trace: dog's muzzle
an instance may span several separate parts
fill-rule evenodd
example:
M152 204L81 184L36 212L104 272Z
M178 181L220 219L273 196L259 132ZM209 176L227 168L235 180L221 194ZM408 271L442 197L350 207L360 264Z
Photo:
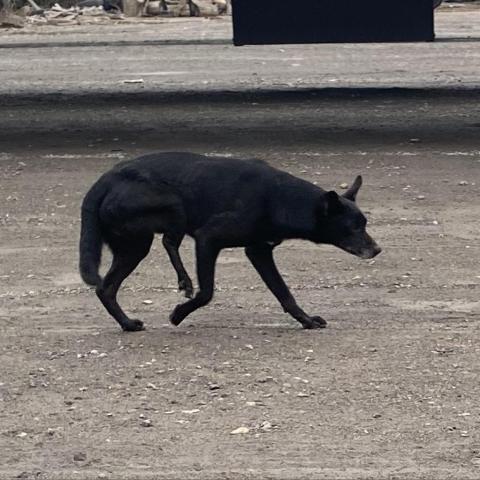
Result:
M363 259L371 259L375 257L382 252L382 251L381 247L376 244L370 248L364 249L363 249L358 253L356 255Z

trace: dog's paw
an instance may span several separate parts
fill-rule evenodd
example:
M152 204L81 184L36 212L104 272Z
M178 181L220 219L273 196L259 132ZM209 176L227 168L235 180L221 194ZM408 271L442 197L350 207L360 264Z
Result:
M123 325L122 324L122 329L125 331L130 332L146 330L143 322L139 320L135 319L131 319L131 320Z
M308 321L306 321L302 323L304 329L315 329L324 328L327 326L327 322L321 317L319 316L309 317Z
M180 291L184 291L184 293L185 297L190 299L193 298L194 292L193 285L190 279L188 278L179 281L178 286Z
M182 322L185 317L181 310L182 305L177 305L172 312L169 317L170 323L175 326L177 326Z

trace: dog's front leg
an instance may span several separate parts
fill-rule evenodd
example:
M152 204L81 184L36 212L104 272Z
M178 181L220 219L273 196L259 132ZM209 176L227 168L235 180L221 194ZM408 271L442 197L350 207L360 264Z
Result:
M250 246L245 249L246 254L252 264L268 287L283 307L284 311L288 313L303 325L304 329L321 328L326 327L327 323L324 319L318 316L312 317L308 316L297 304L284 281L275 264L273 257L273 246L266 244L259 244L261 245Z
M199 285L199 290L193 299L179 305L175 308L170 316L170 321L173 325L177 326L191 313L195 310L209 303L213 296L214 288L214 282L215 264L220 250L214 246L210 241L206 239L197 239L196 244L196 251L197 273Z
M179 290L184 290L186 298L192 298L194 293L192 281L185 269L179 253L179 247L184 237L184 233L178 234L166 233L163 237L162 241L171 262L177 274Z

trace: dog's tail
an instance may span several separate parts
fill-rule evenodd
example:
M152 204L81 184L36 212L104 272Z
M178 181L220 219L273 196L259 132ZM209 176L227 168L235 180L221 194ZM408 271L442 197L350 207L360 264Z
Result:
M100 226L99 213L99 209L104 198L108 192L108 185L103 177L89 190L83 201L81 211L81 230L79 250L80 252L79 269L82 278L85 283L92 286L100 286L102 279L99 274L99 268L101 259L103 240Z

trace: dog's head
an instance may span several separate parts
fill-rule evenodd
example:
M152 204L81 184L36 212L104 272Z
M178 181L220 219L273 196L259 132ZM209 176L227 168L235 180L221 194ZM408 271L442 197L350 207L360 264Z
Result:
M358 175L353 184L344 194L340 196L334 191L325 192L320 213L319 224L322 243L326 243L334 245L348 252L361 258L368 259L373 258L381 252L381 248L377 244L369 235L366 231L367 219L356 204L356 196L362 184L362 177Z

